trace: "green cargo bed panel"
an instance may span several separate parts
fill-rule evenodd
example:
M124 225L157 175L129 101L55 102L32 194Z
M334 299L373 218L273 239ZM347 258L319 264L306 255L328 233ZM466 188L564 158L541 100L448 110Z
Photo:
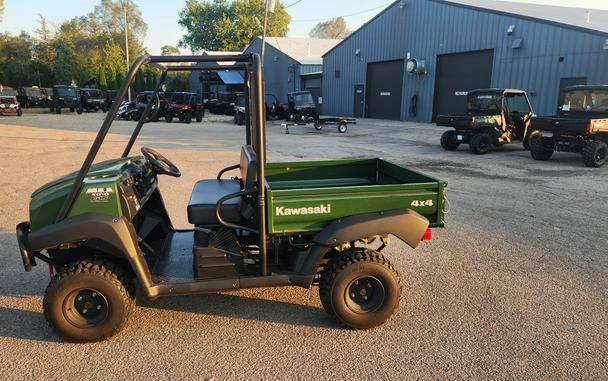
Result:
M267 207L269 230L271 234L318 231L335 219L352 215L398 209L411 209L425 216L433 226L443 226L444 194L445 183L422 174L380 159L354 159L349 160L278 163L268 163L266 169L267 193L268 200Z

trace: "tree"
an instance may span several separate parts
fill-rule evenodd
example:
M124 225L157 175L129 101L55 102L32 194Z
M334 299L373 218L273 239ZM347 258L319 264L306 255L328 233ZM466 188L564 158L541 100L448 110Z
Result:
M103 34L109 37L112 42L120 47L125 58L126 54L124 39L125 30L124 19L124 10L123 6L126 4L128 25L128 42L130 61L132 62L140 55L144 53L143 41L145 37L147 29L147 25L143 19L139 7L132 1L123 0L119 1L105 0L101 0L99 5L95 6L94 11L86 17L90 20L95 20Z
M3 19L4 7L4 0L0 0L0 23Z
M0 34L0 83L9 84L13 86L28 86L37 82L37 77L33 65L33 51L34 41L27 33L23 32L18 36L12 36L9 34Z
M225 51L234 50L241 51L255 37L262 34L263 30L264 10L264 0L236 0L232 1L222 0L187 0L185 8L180 11L178 23L187 30L178 45L189 48L196 53L205 50L216 50ZM269 15L267 34L271 36L281 37L286 36L291 18L280 1L277 1L274 14Z
M140 71L138 71L133 82L132 87L135 92L139 92L144 91L146 86L143 73L140 69Z
M171 45L165 45L161 47L161 55L165 56L174 55L178 55L180 54L180 50L176 47Z
M98 85L100 89L106 90L108 88L108 84L106 76L104 67L102 65L99 69L98 81Z
M310 32L309 36L313 38L320 38L337 39L346 38L351 32L347 28L346 23L343 17L339 17L323 22L318 23Z

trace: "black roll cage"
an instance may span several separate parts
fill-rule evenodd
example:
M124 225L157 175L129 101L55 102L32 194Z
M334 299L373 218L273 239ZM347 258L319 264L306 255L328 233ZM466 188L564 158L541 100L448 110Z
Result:
M143 55L138 57L131 66L122 85L111 107L108 111L95 139L77 175L71 188L53 222L58 223L67 217L79 193L85 178L89 171L128 91L130 86L141 67L146 64L156 68L161 71L154 95L158 94L162 89L168 73L180 71L202 71L243 70L245 74L244 89L246 100L246 144L252 146L256 154L257 160L257 175L258 183L257 187L258 227L259 250L262 270L262 275L267 275L267 237L265 205L265 176L266 150L265 125L264 86L261 60L259 54L246 54L210 56L157 56ZM123 159L128 156L152 107L153 102L148 102L145 110L142 114L122 154ZM161 100L157 97L157 103ZM160 107L156 107L156 113Z

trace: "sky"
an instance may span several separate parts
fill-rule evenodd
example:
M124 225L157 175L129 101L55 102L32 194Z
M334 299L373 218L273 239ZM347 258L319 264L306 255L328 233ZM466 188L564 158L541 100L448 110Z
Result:
M390 0L283 0L292 19L288 36L295 37L306 37L311 29L319 22L339 16L344 16L347 22L348 29L355 30L394 1ZM47 18L51 27L56 27L64 20L91 12L98 1L94 0L6 0L4 19L0 24L0 31L17 34L22 30L33 32L37 27L38 13ZM164 45L177 45L182 35L183 31L177 22L179 12L184 6L184 0L131 0L138 4L148 28L144 44L151 54L160 54L160 47ZM608 0L510 0L521 2L608 10ZM184 48L183 53L189 53Z

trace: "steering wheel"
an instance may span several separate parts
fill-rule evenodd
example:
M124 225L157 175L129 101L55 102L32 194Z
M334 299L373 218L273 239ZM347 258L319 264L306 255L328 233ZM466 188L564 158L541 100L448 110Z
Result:
M146 147L142 147L141 152L154 168L157 174L165 174L174 177L180 177L181 173L179 169L170 161L158 152L150 148Z

